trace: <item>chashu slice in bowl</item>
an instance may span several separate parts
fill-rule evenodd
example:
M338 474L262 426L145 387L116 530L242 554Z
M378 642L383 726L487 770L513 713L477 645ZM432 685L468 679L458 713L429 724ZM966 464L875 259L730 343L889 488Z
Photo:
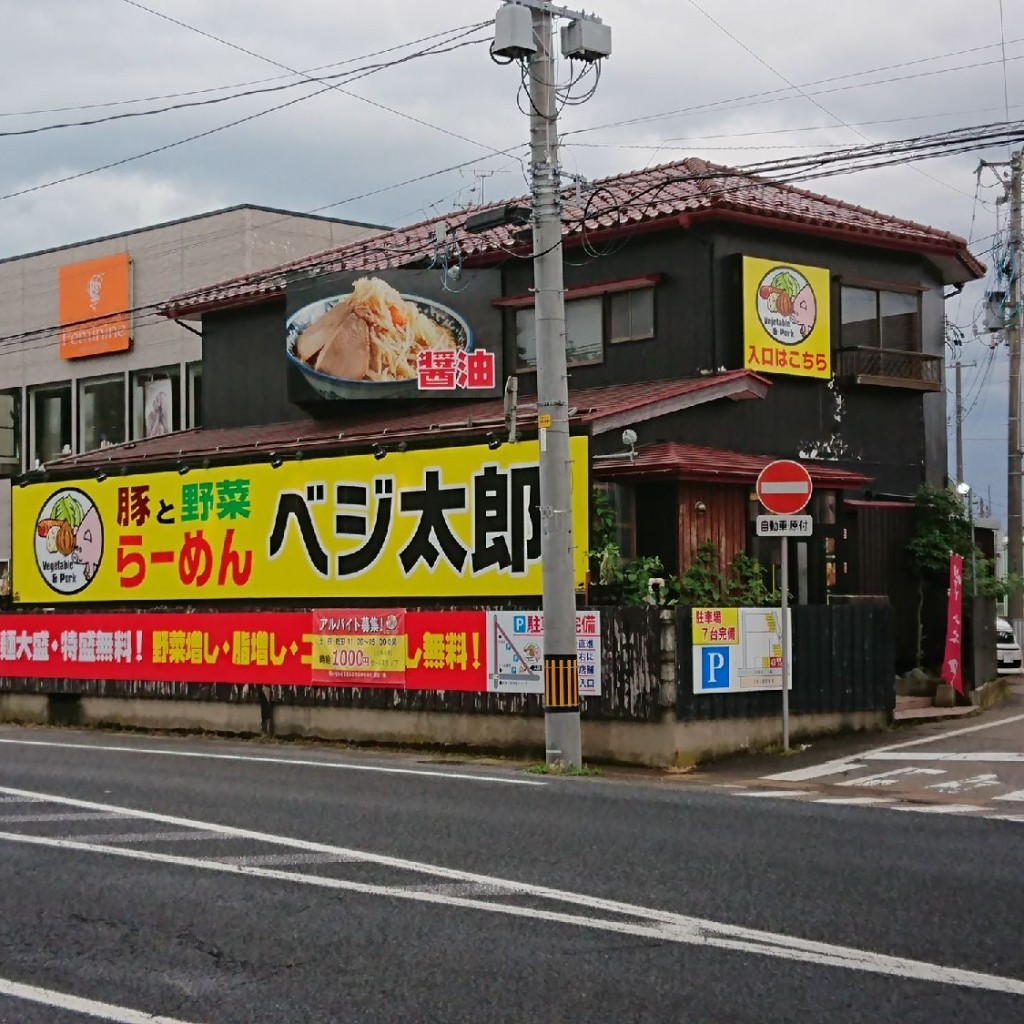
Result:
M370 363L370 329L366 321L354 313L348 312L334 327L329 337L319 350L313 368L321 373L345 380L360 381L366 378ZM318 324L327 318L328 313Z

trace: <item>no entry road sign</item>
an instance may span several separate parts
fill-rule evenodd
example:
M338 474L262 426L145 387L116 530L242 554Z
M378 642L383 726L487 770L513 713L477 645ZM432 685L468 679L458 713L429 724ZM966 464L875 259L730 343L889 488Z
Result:
M790 460L777 460L766 466L759 474L756 485L756 493L763 506L771 513L781 516L790 516L800 512L809 502L812 492L812 485L809 473L801 464Z

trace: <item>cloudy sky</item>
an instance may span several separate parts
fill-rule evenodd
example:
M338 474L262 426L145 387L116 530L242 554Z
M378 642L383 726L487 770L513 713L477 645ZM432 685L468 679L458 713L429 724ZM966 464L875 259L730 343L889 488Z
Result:
M86 126L0 136L0 256L17 254L245 201L378 223L399 224L458 209L478 199L520 194L525 186L517 146L526 142L526 119L517 107L518 70L491 63L484 43L491 30L469 28L494 16L497 0L376 0L371 4L323 0L145 0L148 11L129 0L11 0L3 6L7 50L0 69L0 132L13 132L229 96L222 102ZM614 52L591 99L563 110L564 169L588 179L692 155L735 164L997 121L1024 118L1024 5L1017 0L977 0L970 10L956 0L862 0L855 4L793 0L781 5L752 0L594 0L594 9L612 27ZM978 158L1007 159L1005 148L831 179L808 187L962 234L986 263L1007 215L993 171L984 173L975 199ZM972 329L983 287L973 287L947 304L948 317L964 329L965 395L966 477L1005 519L1006 352ZM335 78L336 89L323 89L287 71L315 69L317 75L366 75L358 80ZM371 66L458 43L468 45L375 70Z

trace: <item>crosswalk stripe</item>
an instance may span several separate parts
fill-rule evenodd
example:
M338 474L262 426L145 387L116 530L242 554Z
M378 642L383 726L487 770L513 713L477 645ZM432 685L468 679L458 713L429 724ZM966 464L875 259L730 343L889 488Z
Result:
M816 799L814 802L820 804L858 806L883 805L890 804L894 802L892 798L882 797L867 797L825 798Z
M732 795L758 798L785 797L796 797L809 795L810 791L804 790L763 790L751 791L743 790Z
M897 804L890 807L894 810L922 813L941 814L955 814L976 812L982 809L979 805L959 804L932 804L928 805L916 804Z

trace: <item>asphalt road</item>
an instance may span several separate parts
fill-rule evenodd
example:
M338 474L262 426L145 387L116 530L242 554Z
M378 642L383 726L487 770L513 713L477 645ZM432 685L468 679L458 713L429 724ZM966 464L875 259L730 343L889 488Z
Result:
M1024 1018L1024 951L1022 947L1024 823L949 815L896 814L870 807L787 800L743 800L712 782L537 777L493 765L459 765L306 746L156 738L56 730L0 728L0 1018L1 1022L150 1021L231 1024L330 1022L764 1022L785 1021L1017 1022Z

